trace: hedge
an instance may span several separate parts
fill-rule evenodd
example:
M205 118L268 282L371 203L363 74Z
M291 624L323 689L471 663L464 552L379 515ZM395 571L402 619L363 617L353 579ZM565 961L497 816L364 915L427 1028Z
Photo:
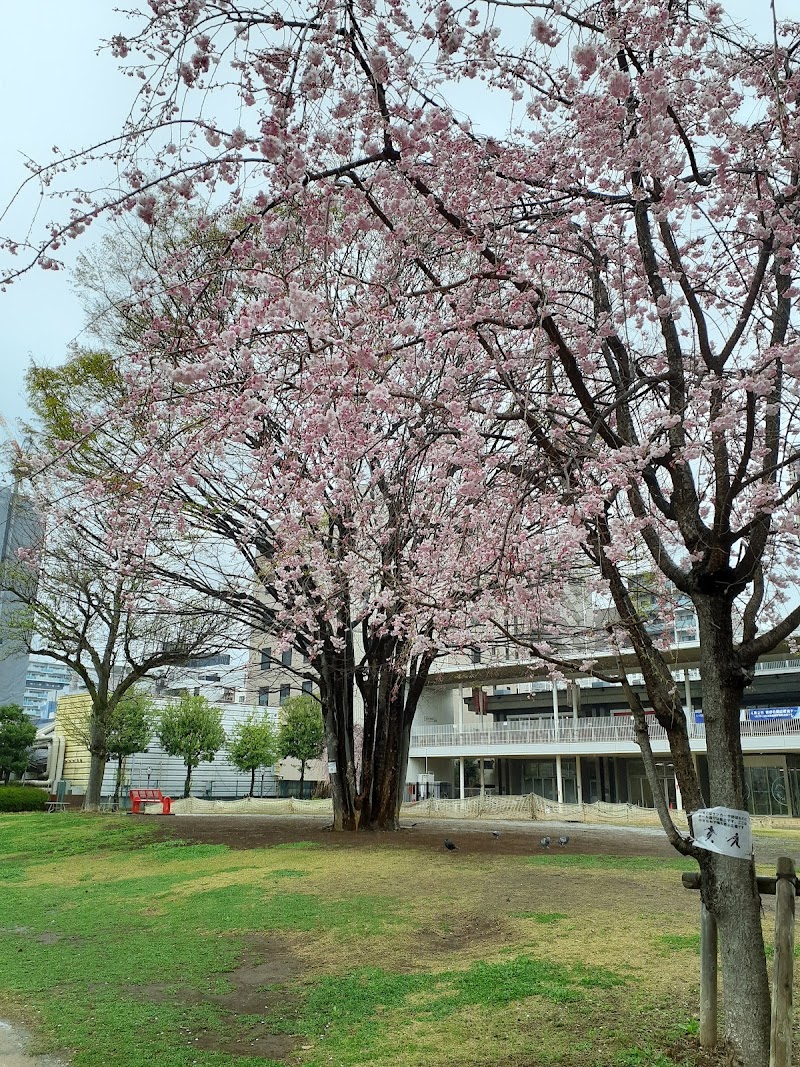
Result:
M49 796L46 790L34 786L16 785L0 785L0 812L45 811L48 804Z

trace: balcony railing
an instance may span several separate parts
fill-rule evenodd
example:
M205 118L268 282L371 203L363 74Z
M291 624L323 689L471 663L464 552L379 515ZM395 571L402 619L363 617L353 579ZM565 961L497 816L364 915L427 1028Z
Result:
M455 747L480 746L489 748L497 746L520 745L586 744L624 742L636 743L634 724L629 716L598 719L561 719L556 727L552 719L521 723L503 723L461 727L454 725L429 726L412 732L411 748ZM800 720L774 720L759 722L741 722L741 733L743 738L791 736L796 739L800 733ZM666 731L654 721L648 719L648 731L651 741L667 741ZM690 739L705 740L705 724L690 724Z

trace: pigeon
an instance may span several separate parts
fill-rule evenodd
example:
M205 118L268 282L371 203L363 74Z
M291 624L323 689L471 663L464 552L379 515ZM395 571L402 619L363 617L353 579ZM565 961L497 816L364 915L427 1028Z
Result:
M544 836L540 841L540 845L544 848L549 848L552 839L548 836Z
M457 846L448 838L444 838L444 844L445 848L449 851L453 851L458 850Z
M491 831L492 835L495 839L497 839L501 836L501 832L496 830L492 830L494 831Z
M570 839L568 835L558 837L558 844L563 847L569 843Z

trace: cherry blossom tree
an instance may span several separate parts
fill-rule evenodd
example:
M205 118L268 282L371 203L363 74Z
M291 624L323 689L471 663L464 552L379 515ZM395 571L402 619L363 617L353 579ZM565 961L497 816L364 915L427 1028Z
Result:
M470 604L490 574L495 543L487 529L506 520L487 504L498 466L475 467L476 450L490 457L496 435L483 436L457 395L456 376L475 371L465 366L458 346L436 358L423 341L409 341L410 325L394 300L368 304L374 293L349 280L354 257L311 255L297 232L279 255L262 256L258 240L225 262L227 273L238 275L206 315L199 315L193 293L215 283L202 268L187 281L184 261L162 263L148 295L141 286L137 316L153 322L130 351L119 354L129 400L101 414L102 432L114 440L115 478L130 488L118 505L121 520L128 511L180 537L197 534L200 555L166 576L218 597L272 641L304 653L320 691L329 760L338 767L331 781L336 828L397 829L413 716L431 664L438 653L471 635ZM405 264L378 246L354 260L397 280ZM175 314L163 297L166 290L191 303L192 315ZM358 688L364 709L363 731L356 740L354 698ZM146 411L147 434L131 434L131 423Z
M712 804L745 807L739 710L757 660L790 636L800 621L791 593L796 566L798 340L794 315L798 197L798 24L777 24L765 43L726 21L723 5L711 0L556 0L512 4L480 0L466 6L323 0L291 7L159 0L141 22L112 41L115 53L141 75L140 108L107 154L123 164L123 185L85 199L19 262L52 266L61 244L106 210L134 211L144 222L201 193L252 205L228 249L232 258L271 254L284 249L287 225L300 216L307 242L332 266L347 244L380 242L407 265L400 289L379 263L360 271L356 317L379 339L390 322L439 355L453 344L460 354L455 403L485 432L492 419L510 472L530 496L531 538L522 519L505 541L508 586L524 599L539 580L541 561L584 560L616 607L616 627L636 654L656 716L669 734L678 779L687 806L703 807L674 680L630 593L630 576L643 554L664 584L689 598L697 611ZM769 998L753 864L703 853L674 833L675 845L701 862L704 901L720 923L727 1035L747 1063L762 1067L768 1060ZM298 274L293 287L264 299L289 299L308 336L318 337L307 279ZM536 520L545 514L558 547L542 553ZM73 160L63 157L33 176L57 182ZM348 342L348 360L330 367L337 382L359 349ZM347 508L335 512L339 533L350 531ZM228 121L233 86L242 105ZM241 351L242 381L254 372ZM331 232L329 207L342 224Z

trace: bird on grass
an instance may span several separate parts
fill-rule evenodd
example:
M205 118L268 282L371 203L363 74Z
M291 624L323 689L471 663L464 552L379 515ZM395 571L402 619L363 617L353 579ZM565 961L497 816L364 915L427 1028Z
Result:
M569 843L570 839L569 835L565 835L558 838L558 842L559 846L565 847Z
M454 851L458 850L457 845L448 838L444 838L444 844L445 848L449 851Z
M549 848L551 843L551 839L548 835L540 839L540 845L544 848Z
M492 835L495 839L497 839L501 836L501 832L496 830L492 830L494 831L491 831Z

